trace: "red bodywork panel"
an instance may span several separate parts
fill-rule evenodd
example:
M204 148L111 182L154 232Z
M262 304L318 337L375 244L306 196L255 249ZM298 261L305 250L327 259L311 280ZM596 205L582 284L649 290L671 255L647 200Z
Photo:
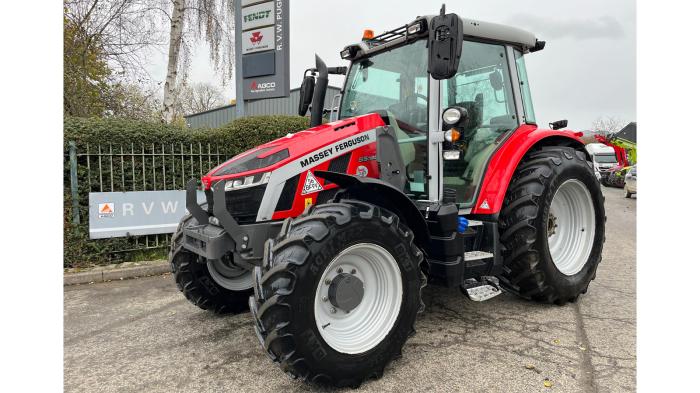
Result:
M481 184L480 191L471 213L476 214L492 215L500 211L508 187L515 169L527 151L538 142L549 137L566 137L578 142L583 146L583 141L579 138L582 134L567 130L538 129L535 125L526 125L519 127L496 151L489 162Z
M221 164L202 177L202 182L206 189L210 188L212 184L222 180L235 179L266 172L273 172L317 150L327 148L339 141L381 126L386 125L378 114L373 113L325 124L282 137L242 153ZM302 190L309 171L322 170L328 170L332 160L328 160L317 165L304 167L299 180L291 210L276 211L271 218L275 220L298 216L303 212L307 204L315 204L320 191L309 194L302 195ZM346 173L357 174L360 166L365 167L361 169L362 175L379 179L379 170L376 159L376 141L363 146L347 149L351 154ZM218 171L230 164L242 158L268 148L256 157L264 158L285 149L289 152L288 157L274 164L263 168L225 175L216 175ZM335 184L326 184L323 179L317 178L324 190L336 188Z
M379 178L379 168L376 159L376 142L372 144L360 147L352 150L346 173L351 174L357 174L359 165L364 166L367 170L365 177ZM301 173L295 194L294 201L290 210L280 211L275 211L272 217L273 220L284 219L288 217L297 217L303 212L308 204L316 204L319 195L321 191L306 195L302 195L302 190L309 172ZM312 173L317 170L325 171L329 168L331 161L327 161L316 166L308 168ZM323 191L338 188L334 183L326 183L324 179L316 177L316 179L323 187ZM359 162L360 157L374 157L374 160Z
M328 147L339 141L385 125L379 114L374 113L325 124L272 141L240 154L213 169L201 179L207 189L215 182L243 177L278 170L294 161ZM489 162L483 178L478 197L471 213L489 215L499 212L511 178L517 166L527 151L538 142L549 137L565 137L584 145L579 133L563 130L538 129L533 125L524 125L516 129L510 137L502 143ZM304 167L300 175L291 209L274 212L271 219L277 220L300 215L308 204L316 204L320 192L338 187L333 184L325 184L324 179L316 178L324 189L302 196L302 190L309 172L329 169L332 159L313 166ZM358 174L358 168L362 166L362 175L374 178L380 177L376 156L376 141L362 146L348 149L350 157L346 172L350 174ZM290 152L288 157L272 165L263 168L227 175L216 175L217 171L231 163L244 157L269 148L269 150L259 153L258 157L263 158L286 149ZM488 208L484 205L487 200Z

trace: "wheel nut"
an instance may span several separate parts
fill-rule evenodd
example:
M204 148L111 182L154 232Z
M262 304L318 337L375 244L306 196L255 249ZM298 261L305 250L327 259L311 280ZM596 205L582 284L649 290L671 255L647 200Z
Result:
M334 314L336 313L336 308L332 307L331 306L330 311L333 315Z
M357 270L356 272L356 269L353 268L351 271L351 274L354 274L352 275L356 274Z
M343 273L343 270L340 266L337 270L337 272L338 274Z
M322 298L323 303L324 302L328 301L328 297L324 296Z
M331 280L329 279L325 279L325 281L324 281L326 285L330 285L331 284Z

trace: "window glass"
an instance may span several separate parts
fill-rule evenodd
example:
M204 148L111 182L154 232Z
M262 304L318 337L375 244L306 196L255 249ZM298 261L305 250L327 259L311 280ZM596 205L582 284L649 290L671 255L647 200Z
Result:
M525 114L525 121L528 123L536 123L534 108L531 96L530 88L526 70L524 56L521 52L516 50L515 53L516 65L519 81L520 89L522 97Z
M404 191L411 197L417 199L427 199L427 162L428 96L427 50L425 40L418 41L354 62L349 71L340 108L340 118L346 118L380 111L386 114L392 127L396 133L400 152L406 169L407 181Z
M444 148L451 150L459 150L459 160L444 160L443 187L456 190L457 202L465 207L473 205L477 190L488 160L496 147L494 141L502 134L516 128L518 124L505 46L501 45L464 41L460 62L457 73L454 77L441 82L441 102L443 110L449 107L458 106L465 108L469 118L458 127L461 136L458 142Z

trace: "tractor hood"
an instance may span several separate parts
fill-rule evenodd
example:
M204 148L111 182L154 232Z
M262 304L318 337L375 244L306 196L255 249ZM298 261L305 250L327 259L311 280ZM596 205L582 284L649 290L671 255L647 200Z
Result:
M341 152L344 148L352 145L352 138L348 141L334 150L333 144L346 139L356 134L362 134L369 130L386 125L378 114L373 113L324 124L288 135L287 135L239 154L213 169L201 179L207 189L217 181L244 177L273 171L291 162L302 159L316 161L322 160Z

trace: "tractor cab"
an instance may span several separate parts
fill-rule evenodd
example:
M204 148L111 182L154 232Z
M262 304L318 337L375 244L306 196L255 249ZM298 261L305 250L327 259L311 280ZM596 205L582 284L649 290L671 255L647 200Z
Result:
M545 45L530 33L516 28L461 18L451 14L421 17L402 27L374 36L371 31L365 31L362 41L345 47L341 52L341 57L350 61L343 90L334 100L340 104L331 109L331 122L370 113L379 113L395 131L400 154L405 168L404 192L416 201L442 201L446 189L462 210L467 211L473 206L489 159L501 141L522 124L535 124L534 114L523 54L542 49ZM434 39L440 35L448 37L442 47Z

